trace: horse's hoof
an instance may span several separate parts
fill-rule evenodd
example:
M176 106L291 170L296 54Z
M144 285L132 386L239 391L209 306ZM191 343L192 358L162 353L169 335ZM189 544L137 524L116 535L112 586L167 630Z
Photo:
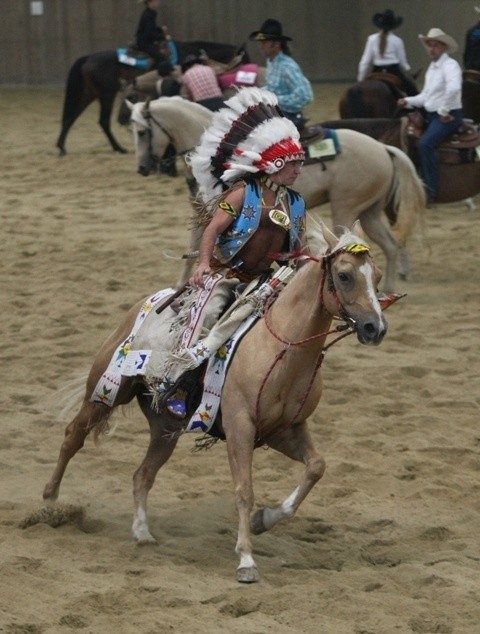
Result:
M264 523L264 509L258 509L253 515L250 520L250 529L253 535L257 535L266 532L267 528Z
M127 149L120 146L115 148L114 148L116 152L123 154L127 154L128 152L128 150Z
M403 281L407 281L408 277L409 276L405 273L399 273L398 275L399 279Z
M243 567L237 569L237 581L241 583L255 583L260 580L260 576L257 567Z
M140 547L144 546L153 545L158 545L158 541L149 533L146 535L144 535L140 537L135 537L136 545Z
M138 546L142 546L151 544L156 545L158 544L157 540L152 536L148 529L146 525L138 523L134 523L132 530L132 534L135 541Z
M65 148L61 147L60 149L59 147L59 157L62 157L66 155L67 153Z

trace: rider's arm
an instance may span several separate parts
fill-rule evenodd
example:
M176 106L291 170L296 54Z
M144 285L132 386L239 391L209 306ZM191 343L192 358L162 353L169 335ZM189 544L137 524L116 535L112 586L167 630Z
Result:
M236 189L229 193L216 209L210 222L205 229L200 244L198 265L189 282L193 286L203 286L203 276L210 273L210 262L218 236L228 229L228 227L232 224L243 205L244 193L244 187Z

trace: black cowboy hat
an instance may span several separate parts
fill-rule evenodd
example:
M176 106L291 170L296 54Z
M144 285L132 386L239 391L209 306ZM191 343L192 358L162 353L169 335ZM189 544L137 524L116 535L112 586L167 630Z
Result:
M181 65L181 68L183 73L189 68L195 64L198 63L202 64L204 63L204 59L199 55L195 54L190 54L186 56Z
M261 26L259 30L252 32L249 36L249 40L263 41L267 40L276 41L291 41L293 38L283 35L281 23L277 20L273 19L267 19Z
M372 18L374 25L383 30L392 30L398 28L403 22L403 18L395 15L394 11L388 9L381 13L376 13Z

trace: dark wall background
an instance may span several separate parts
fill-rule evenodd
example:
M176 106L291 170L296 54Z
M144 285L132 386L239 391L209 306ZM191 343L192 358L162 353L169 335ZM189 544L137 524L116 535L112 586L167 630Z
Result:
M167 24L176 40L200 39L239 44L245 42L250 32L257 29L266 18L273 17L282 21L284 33L293 38L292 48L294 56L312 81L353 81L367 35L375 31L371 20L374 13L390 8L403 17L404 22L397 32L405 41L408 57L413 70L425 69L429 62L417 35L434 26L441 28L459 41L460 51L454 56L461 62L465 32L480 17L474 11L475 0L390 0L386 3L369 0L163 0L159 14L161 24ZM12 84L55 84L64 82L70 66L81 55L125 45L132 39L143 5L135 0L42 0L43 15L32 15L32 9L40 5L30 0L0 0L1 13L0 28L0 82ZM248 50L255 61L261 62L255 42L248 42Z

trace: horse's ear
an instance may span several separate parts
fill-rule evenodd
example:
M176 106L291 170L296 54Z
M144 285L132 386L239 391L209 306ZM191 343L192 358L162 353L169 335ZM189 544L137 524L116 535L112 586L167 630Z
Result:
M151 99L150 95L146 100L143 105L142 111L142 115L145 116L147 115L149 111L149 107Z
M357 219L354 223L351 230L354 234L358 236L363 238L364 237L364 233L361 225L360 220Z
M133 111L134 104L130 101L127 99L125 99L125 103L130 111Z
M330 248L330 249L334 249L338 242L338 238L337 237L326 225L322 220L321 222L321 228L323 235L324 238Z

